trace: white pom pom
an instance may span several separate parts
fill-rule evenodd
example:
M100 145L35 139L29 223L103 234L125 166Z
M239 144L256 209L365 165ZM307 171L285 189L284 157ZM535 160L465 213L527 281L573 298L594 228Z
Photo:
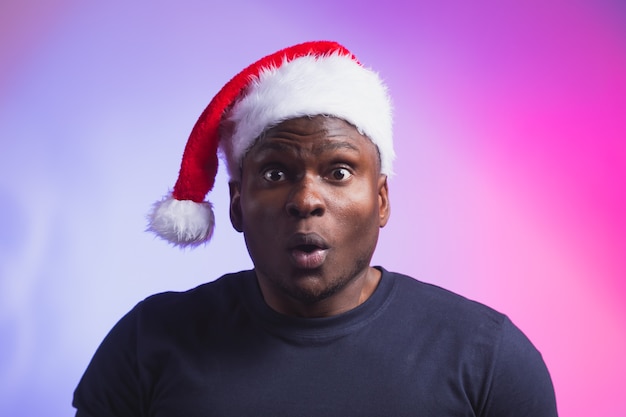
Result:
M209 241L213 232L215 220L211 203L207 202L198 203L187 200L176 200L169 194L162 200L154 204L152 211L148 215L149 224L147 229L160 237L176 246L186 247L189 246L196 246Z

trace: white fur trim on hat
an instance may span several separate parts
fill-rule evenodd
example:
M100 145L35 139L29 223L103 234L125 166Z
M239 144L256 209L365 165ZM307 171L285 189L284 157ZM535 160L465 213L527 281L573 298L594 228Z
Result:
M152 210L148 215L149 224L147 229L153 232L162 238L177 246L185 247L190 246L196 246L210 240L213 232L215 221L212 206L209 202L201 202L199 203L188 200L176 200L169 194L160 201L154 204Z
M392 136L392 104L385 85L376 73L364 67L350 56L335 53L330 55L320 56L305 56L289 61L285 61L280 67L263 69L257 78L251 81L242 98L235 103L225 118L234 126L231 138L221 138L220 146L225 156L231 178L238 179L241 160L263 131L286 120L304 116L327 115L342 119L353 125L373 142L378 148L381 160L381 172L388 175L392 175L392 163L395 157Z

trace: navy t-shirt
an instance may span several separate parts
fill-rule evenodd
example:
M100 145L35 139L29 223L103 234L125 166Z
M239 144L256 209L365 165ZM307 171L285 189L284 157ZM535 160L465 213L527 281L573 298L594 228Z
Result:
M110 417L309 416L426 416L441 417L464 416L520 416L545 417L557 415L551 379L540 354L507 317L487 307L435 286L381 269L383 273L377 289L367 301L351 311L328 318L296 318L277 313L264 302L253 271L230 274L186 292L156 294L140 303L116 324L99 347L75 392L74 401L78 417Z

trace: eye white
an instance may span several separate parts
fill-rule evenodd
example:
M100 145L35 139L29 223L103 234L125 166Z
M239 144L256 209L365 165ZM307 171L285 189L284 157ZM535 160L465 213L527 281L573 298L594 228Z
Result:
M339 168L337 169L336 169L331 172L331 176L333 180L342 181L346 180L352 176L351 172L348 169L344 168Z
M263 173L263 177L268 181L273 182L281 181L285 179L285 173L282 171L278 169L269 169Z

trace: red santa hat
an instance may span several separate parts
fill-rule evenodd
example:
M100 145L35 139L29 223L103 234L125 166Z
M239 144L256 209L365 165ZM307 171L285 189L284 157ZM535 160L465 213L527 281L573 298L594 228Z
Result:
M382 173L390 175L395 154L392 141L392 108L387 89L378 74L360 64L354 55L337 42L315 41L292 46L260 59L232 78L217 94L202 113L191 132L184 151L178 179L172 191L154 205L149 215L149 230L176 246L193 246L210 241L215 223L211 202L205 201L205 196L213 188L218 167L218 152L223 155L231 180L239 180L242 159L258 137L267 129L289 119L305 116L326 115L342 119L353 125L377 146L380 156Z

